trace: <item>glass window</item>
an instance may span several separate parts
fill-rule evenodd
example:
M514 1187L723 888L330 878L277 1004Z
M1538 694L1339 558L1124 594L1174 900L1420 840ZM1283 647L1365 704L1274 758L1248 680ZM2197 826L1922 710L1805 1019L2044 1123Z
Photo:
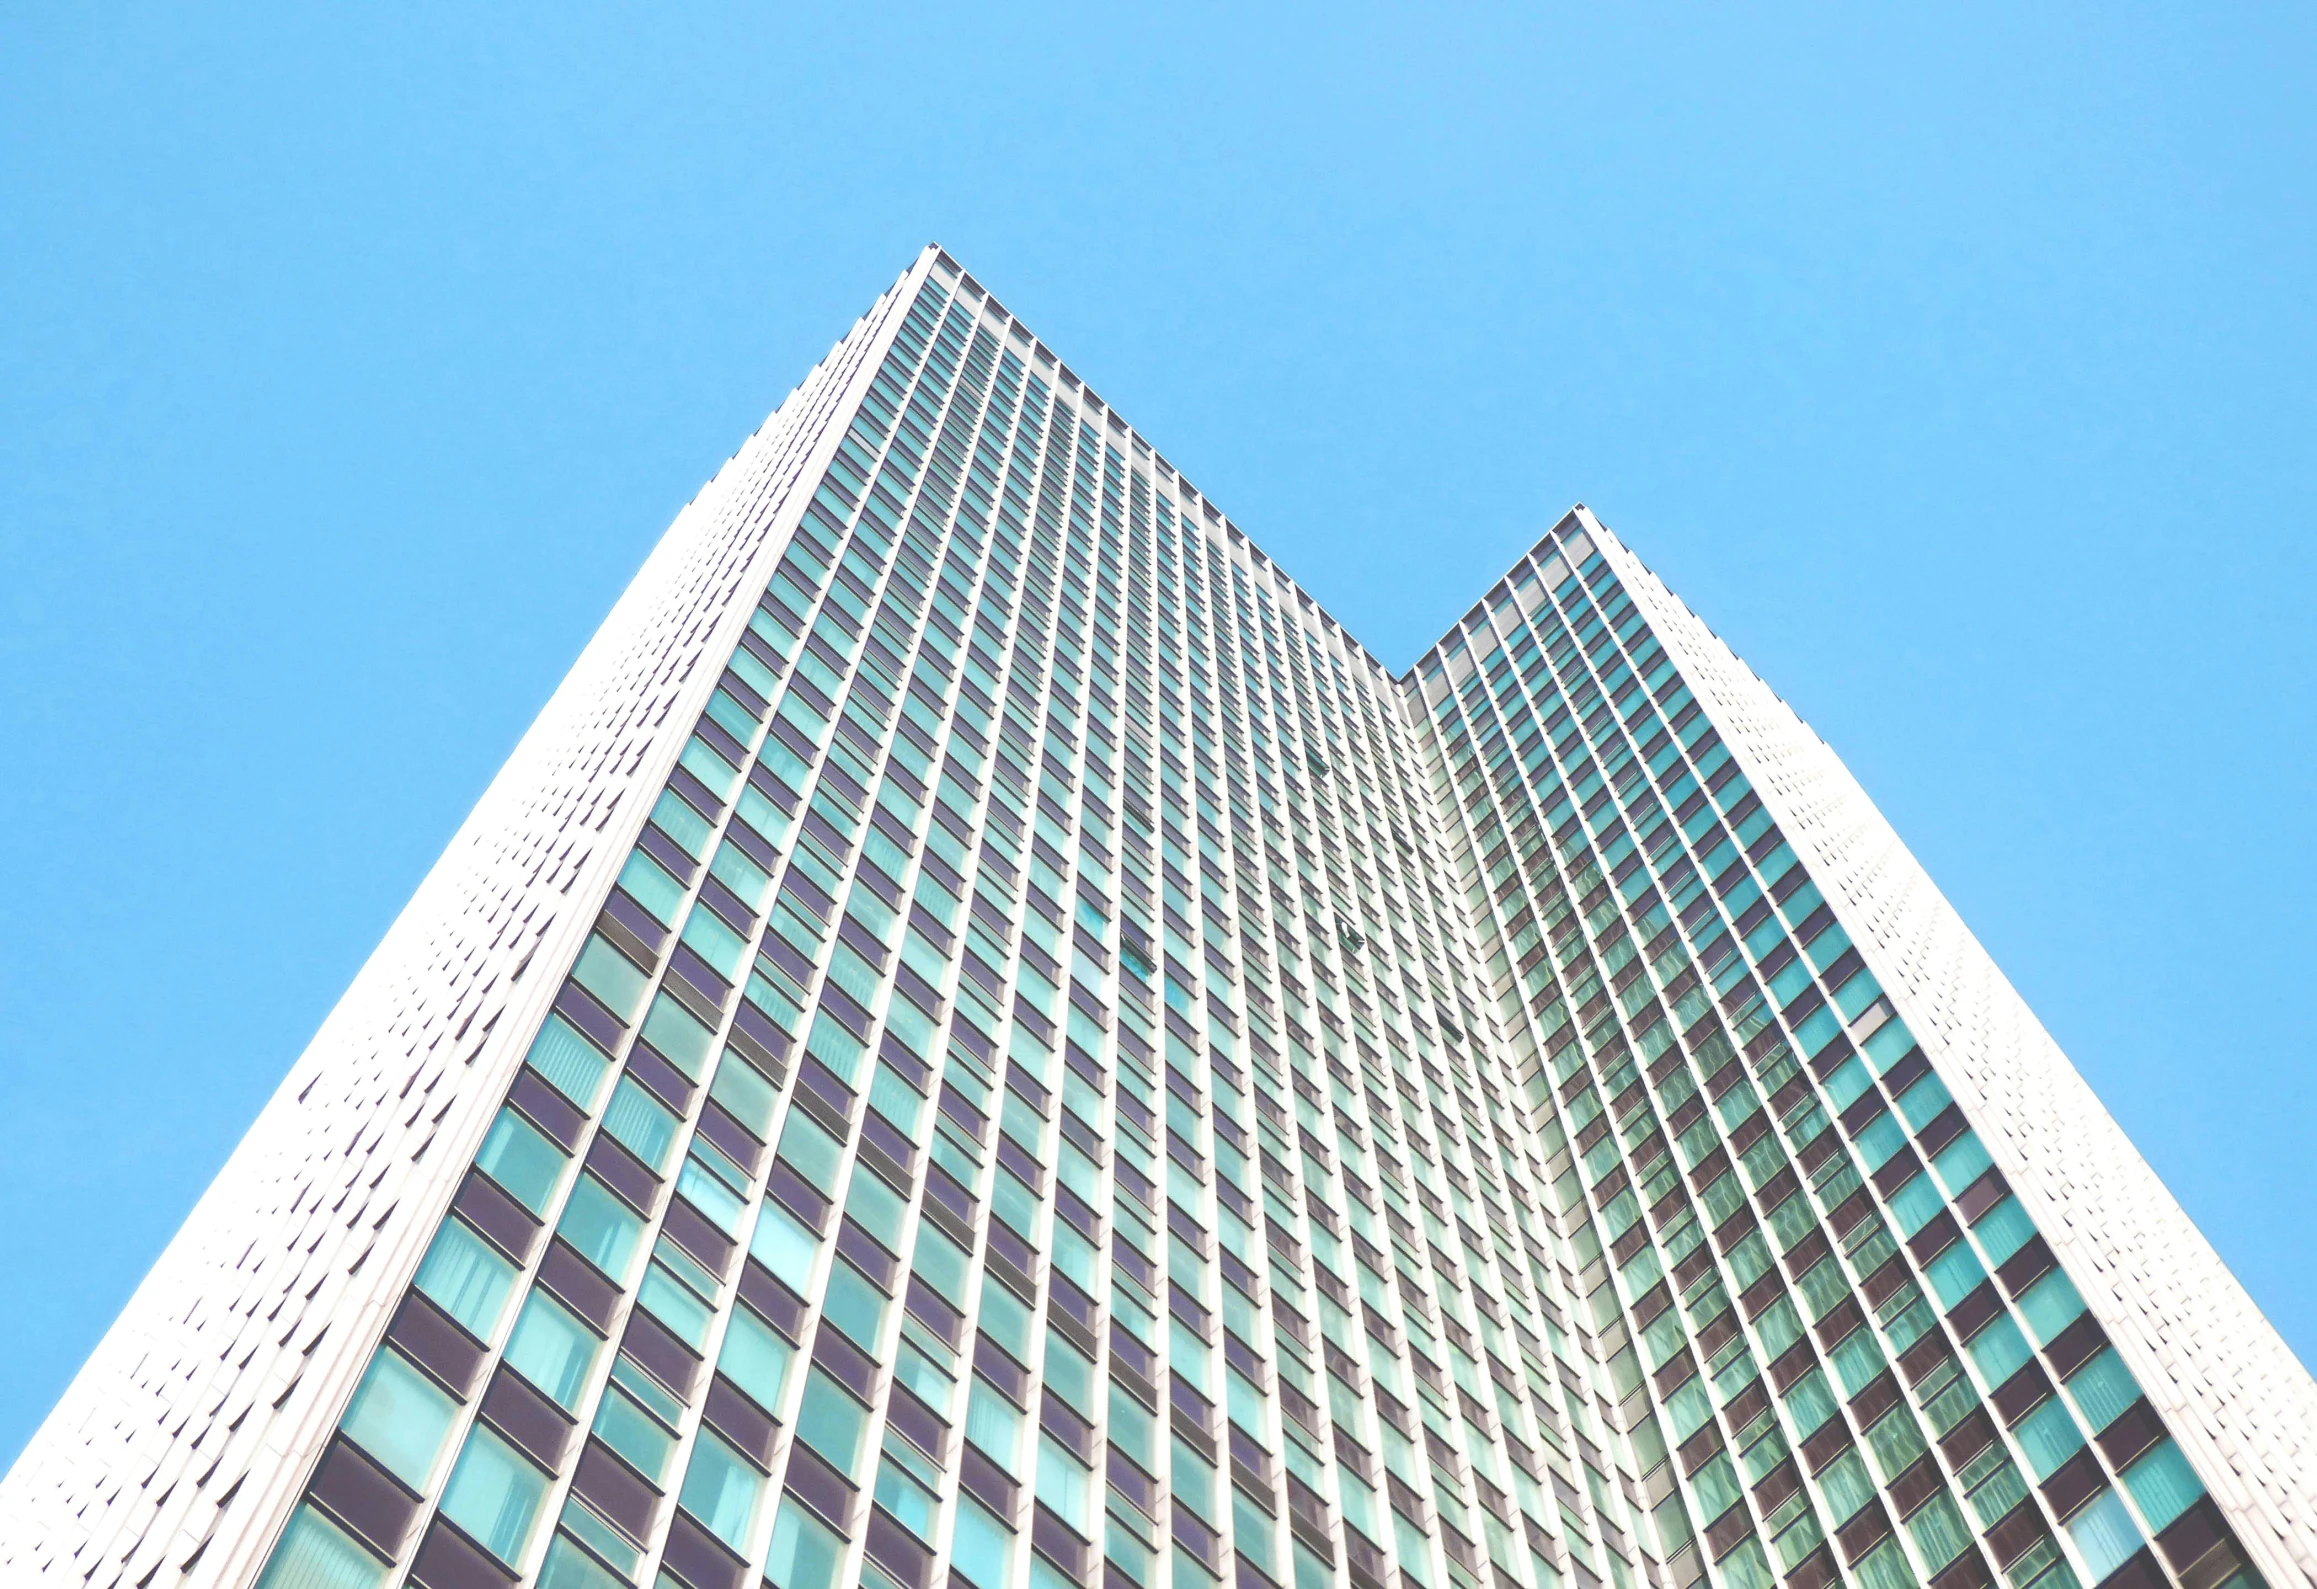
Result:
M2007 1196L1971 1227L1985 1249L1989 1263L2001 1265L2036 1234L2032 1221L2015 1197Z
M527 1056L527 1062L583 1111L592 1112L600 1095L602 1079L611 1061L558 1015L549 1014Z
M386 1579L388 1568L308 1504L301 1504L293 1514L258 1583L258 1589L379 1589Z
M544 1291L534 1290L519 1316L505 1352L505 1361L568 1411L577 1408L602 1341L590 1329Z
M560 1518L561 1527L605 1562L613 1564L616 1571L630 1580L637 1575L643 1553L640 1548L577 1497L567 1500ZM552 1569L553 1558L551 1554L548 1568L543 1569L541 1584L548 1587L547 1572Z
M689 1079L697 1081L705 1069L714 1042L713 1034L670 995L663 991L655 998L642 1027L642 1036Z
M2034 1332L2038 1344L2047 1345L2068 1325L2085 1311L2085 1304L2064 1271L2054 1270L2030 1288L2019 1300L2020 1309Z
M629 1283L643 1228L641 1219L591 1175L582 1174L565 1206L556 1233L624 1289Z
M753 909L761 911L770 893L771 877L745 853L728 840L720 846L711 864L711 872Z
M718 1370L769 1412L779 1410L787 1372L795 1350L780 1334L745 1307L734 1309L718 1362Z
M700 1156L701 1144L696 1144L692 1154L688 1155L679 1173L678 1190L697 1208L728 1234L736 1235L745 1206L743 1199L722 1180L703 1166Z
M525 1556L549 1478L486 1427L478 1424L472 1428L444 1494L441 1511L502 1561L519 1569Z
M766 1568L766 1580L777 1589L834 1589L845 1547L840 1540L792 1500L780 1506L772 1538L772 1545ZM1003 1579L991 1580L987 1589L1003 1589Z
M2029 1414L2015 1429L2015 1435L2038 1481L2045 1479L2084 1445L2084 1438L2060 1397L2050 1397Z
M422 1495L430 1493L456 1404L439 1386L391 1348L379 1348L349 1404L340 1428L386 1469Z
M2168 1438L2124 1472L2126 1484L2151 1529L2165 1529L2205 1492L2178 1445Z
M539 1589L628 1589L625 1581L581 1549L568 1537L559 1533L552 1540L538 1579Z
M748 944L703 902L694 906L681 933L682 941L698 953L729 982L737 980L748 951Z
M887 1299L845 1261L831 1264L823 1315L868 1352L875 1355Z
M883 1445L875 1488L876 1500L922 1539L931 1540L940 1503L938 1497L944 1487L942 1469L897 1432L889 1431Z
M676 1436L623 1390L613 1385L600 1401L592 1432L626 1460L657 1487L664 1483L668 1462L676 1443Z
M543 1216L552 1200L568 1158L559 1147L512 1109L503 1108L489 1131L475 1164L532 1212Z
M2093 1580L2096 1584L2140 1549L2143 1540L2119 1493L2111 1487L2070 1519L2066 1526L2082 1554Z
M457 1218L445 1218L416 1275L416 1287L487 1345L494 1341L516 1273L513 1265Z
M1979 1178L1993 1163L1975 1132L1967 1130L1932 1160L1941 1181L1951 1196L1958 1194Z
M817 1367L809 1374L797 1417L798 1437L847 1477L853 1477L868 1416L859 1402Z
M590 935L573 968L573 977L624 1022L630 1020L649 981L649 975L600 935Z
M638 850L631 853L620 874L619 885L664 924L672 924L686 892L685 888L646 852Z
M952 1545L952 1564L955 1570L978 1589L1003 1589L1010 1580L1012 1533L969 1497L960 1500L954 1526Z
M738 1120L761 1138L767 1136L778 1099L778 1088L734 1049L727 1048L719 1062L710 1094Z
M696 1349L703 1345L712 1317L710 1306L656 1261L648 1267L638 1293L638 1302L677 1335Z
M663 1173L679 1122L676 1117L645 1092L632 1078L623 1076L615 1089L605 1115L604 1129L657 1173Z
M766 1479L712 1432L703 1429L697 1437L679 1496L679 1504L743 1557L750 1553L750 1535Z
M2030 1357L2031 1351L2021 1331L2009 1315L1998 1316L1968 1343L1968 1349L1986 1385L1991 1389L2001 1385Z
M762 1262L782 1281L801 1294L806 1294L819 1239L773 1202L762 1203L758 1222L750 1244L751 1254Z
M792 1107L782 1130L778 1154L814 1185L834 1189L843 1153L842 1146L805 1113Z
M2087 1426L2094 1431L2102 1430L2141 1397L2138 1386L2114 1349L2105 1349L2097 1354L2065 1382Z
M671 790L663 790L653 809L651 820L679 844L688 853L696 856L701 854L715 827Z
M1088 1472L1076 1459L1063 1450L1050 1437L1040 1436L1035 1489L1038 1498L1074 1529L1083 1534L1091 1531L1088 1516L1091 1492Z
M1917 1173L1889 1200L1890 1207L1903 1235L1912 1237L1945 1207L1945 1202L1931 1176Z

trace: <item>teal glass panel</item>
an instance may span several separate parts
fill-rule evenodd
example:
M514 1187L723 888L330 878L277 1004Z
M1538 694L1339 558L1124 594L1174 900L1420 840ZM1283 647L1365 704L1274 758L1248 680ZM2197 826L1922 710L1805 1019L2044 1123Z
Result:
M516 1274L514 1265L456 1217L445 1219L418 1270L416 1286L486 1345L494 1342Z
M389 1568L309 1504L301 1504L292 1515L257 1584L257 1589L379 1589L385 1582Z
M553 1199L569 1157L559 1147L512 1109L503 1108L489 1131L475 1161L479 1168L536 1215L544 1216Z
M471 1429L441 1501L441 1512L508 1566L520 1568L529 1546L549 1479L488 1428L478 1424Z
M603 1341L546 1292L534 1290L518 1317L505 1352L505 1361L569 1412L577 1408Z
M436 1383L390 1347L378 1348L339 1425L344 1433L394 1475L422 1496L431 1492L456 1404Z

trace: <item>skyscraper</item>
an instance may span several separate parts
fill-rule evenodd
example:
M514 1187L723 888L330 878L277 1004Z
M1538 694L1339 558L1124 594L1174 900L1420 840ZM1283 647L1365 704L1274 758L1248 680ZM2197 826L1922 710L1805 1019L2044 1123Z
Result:
M104 1586L792 1589L1055 1585L1553 1589L2282 1586L2317 1580L2310 1451L2317 1391L1829 750L1586 510L1569 514L1407 676L1395 678L972 278L930 247L685 510L0 1490L0 1574Z

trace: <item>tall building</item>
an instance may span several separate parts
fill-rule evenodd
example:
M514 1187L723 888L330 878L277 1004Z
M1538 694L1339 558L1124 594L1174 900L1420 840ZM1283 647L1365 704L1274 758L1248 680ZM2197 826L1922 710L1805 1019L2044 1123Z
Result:
M1829 750L1586 510L1573 511L1405 677L1394 677L971 277L930 247L685 510L0 1490L0 1577L146 1589L506 1589L852 1589L1129 1589L1670 1589L2287 1587L2317 1582L2316 1389Z

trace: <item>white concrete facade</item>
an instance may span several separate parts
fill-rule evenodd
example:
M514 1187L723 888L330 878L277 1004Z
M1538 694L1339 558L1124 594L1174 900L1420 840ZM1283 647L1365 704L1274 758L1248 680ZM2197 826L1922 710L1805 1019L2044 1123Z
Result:
M937 251L930 246L685 507L164 1253L0 1485L0 1581L232 1587L251 1582L444 1213L561 978L526 969L564 966L576 952L795 526L859 394Z

